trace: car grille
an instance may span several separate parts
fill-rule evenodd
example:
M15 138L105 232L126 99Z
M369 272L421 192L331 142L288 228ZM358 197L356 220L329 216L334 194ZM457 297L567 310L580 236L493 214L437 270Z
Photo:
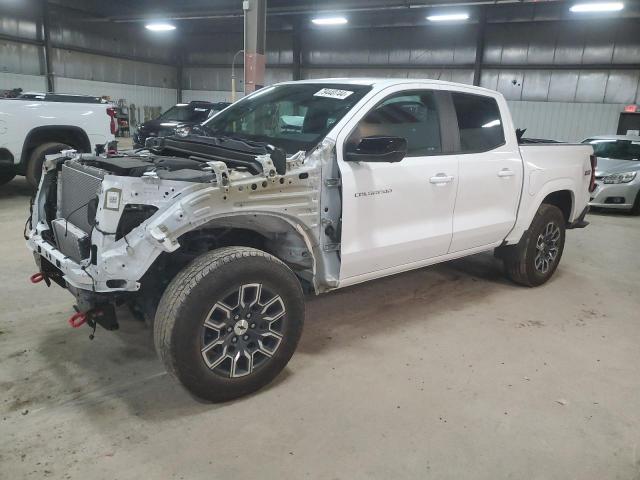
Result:
M103 177L103 174L101 170L85 166L73 161L69 161L63 165L61 175L61 187L58 200L59 205L60 217L73 224L86 233L90 235L95 217L95 208L91 209L93 218L89 218L90 216L89 210L91 202L97 202L97 195L99 191Z

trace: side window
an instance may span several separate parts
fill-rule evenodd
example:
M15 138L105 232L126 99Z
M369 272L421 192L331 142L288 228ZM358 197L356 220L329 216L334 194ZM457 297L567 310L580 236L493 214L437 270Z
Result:
M406 138L408 146L408 157L422 156L438 154L442 151L439 118L434 98L433 91L411 91L397 93L387 98L374 107L359 123L347 141L347 148L354 148L362 138L374 136L394 136Z
M455 92L451 92L452 98L456 113L460 135L460 149L461 153L481 152L493 149L505 143L503 128L498 105L494 98L478 95Z

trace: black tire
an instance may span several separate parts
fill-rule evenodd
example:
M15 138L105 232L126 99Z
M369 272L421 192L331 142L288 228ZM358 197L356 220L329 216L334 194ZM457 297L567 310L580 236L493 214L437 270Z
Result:
M633 206L630 211L631 216L632 215L640 215L640 191L639 191L636 196Z
M302 332L305 310L302 288L295 274L280 260L260 250L244 247L224 247L202 255L190 263L174 278L162 296L154 321L154 338L156 350L170 374L174 376L194 395L213 402L222 402L243 396L259 389L271 382L284 368L294 353ZM256 288L256 302L247 308L241 306L241 300L251 288ZM272 304L281 312L268 316L264 304L271 302L266 297L273 294ZM226 313L221 305L235 304L228 299L237 294L237 305L231 313ZM254 321L246 320L247 313L252 314ZM279 342L274 334L276 330L281 337ZM271 351L271 356L264 355L264 351ZM223 357L224 361L211 367Z
M530 227L523 238L517 246L507 247L502 254L507 276L516 283L530 287L542 285L550 279L559 264L563 252L565 240L565 228L566 224L564 216L560 209L555 206L547 204L542 204L535 215ZM556 227L559 235L553 247L547 242L549 225L554 225L552 229L555 235ZM554 260L549 260L548 255L555 248ZM543 251L538 250L538 242L542 238ZM542 257L537 257L539 252Z
M68 145L56 142L47 142L35 148L32 152L28 161L25 175L30 186L34 188L38 187L42 173L42 168L46 155L50 155L59 153L63 150L73 148Z
M0 186L10 182L15 176L15 173L11 172L3 172L5 173L0 173Z

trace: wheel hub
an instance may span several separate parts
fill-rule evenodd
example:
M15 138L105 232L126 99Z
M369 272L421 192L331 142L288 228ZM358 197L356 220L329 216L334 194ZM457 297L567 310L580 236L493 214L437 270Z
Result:
M203 323L201 347L201 352L204 362L214 373L227 377L238 377L247 375L270 359L279 347L283 336L286 310L282 298L260 284L244 284L216 302Z
M249 328L249 324L247 320L242 319L236 322L234 327L233 330L236 335L242 335L246 333Z

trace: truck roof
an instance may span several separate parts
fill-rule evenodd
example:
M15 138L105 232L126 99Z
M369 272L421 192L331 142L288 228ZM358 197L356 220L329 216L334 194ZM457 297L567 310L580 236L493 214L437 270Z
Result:
M370 86L383 87L396 85L422 83L445 86L470 88L482 92L496 94L494 90L468 84L424 78L386 78L364 77L348 78L323 78L282 82L282 84L298 83L339 84L370 85Z

